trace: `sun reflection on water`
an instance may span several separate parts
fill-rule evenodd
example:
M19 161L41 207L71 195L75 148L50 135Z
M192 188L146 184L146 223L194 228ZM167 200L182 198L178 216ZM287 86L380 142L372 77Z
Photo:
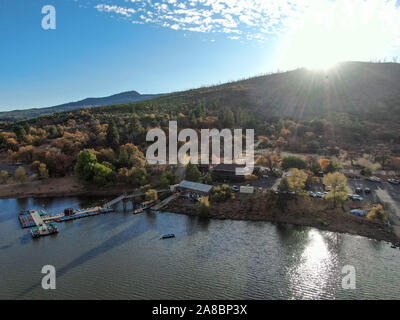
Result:
M292 299L309 299L330 298L334 298L334 293L332 289L334 288L333 279L334 279L333 274L336 273L335 267L337 258L335 254L328 247L327 239L317 230L310 230L304 246L303 251L299 254L298 261L289 269L288 273L290 284L290 290L292 294Z

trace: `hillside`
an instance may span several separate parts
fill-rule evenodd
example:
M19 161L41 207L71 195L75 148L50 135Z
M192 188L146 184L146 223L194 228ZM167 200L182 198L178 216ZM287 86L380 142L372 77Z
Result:
M291 128L292 134L289 144L310 143L317 141L320 145L331 146L330 140L335 140L338 146L348 150L354 148L361 149L379 143L389 144L396 153L400 153L400 64L389 63L345 62L326 72L303 69L252 78L220 85L179 92L156 98L147 102L100 108L95 112L116 113L128 112L133 108L152 107L156 115L165 112L173 114L179 111L187 117L193 118L192 112L201 104L207 107L208 114L221 118L214 124L219 127L223 124L222 113L228 109L233 111L235 119L233 126L254 128L259 135L271 135L270 125L274 125L283 120L293 120L297 124L297 128ZM311 131L316 139L302 139L303 134ZM181 121L183 125L197 127L195 123L188 121ZM207 127L211 123L204 123L199 126ZM298 151L305 148L293 147ZM238 117L247 119L238 121Z
M41 115L49 114L53 113L71 111L84 108L117 104L133 102L146 100L158 97L161 95L159 94L146 94L142 95L135 91L127 91L129 92L124 92L105 97L93 98L87 98L79 101L67 103L55 106L44 108L35 108L23 110L16 110L4 112L0 112L0 121L16 121L28 119L40 116Z
M292 118L296 120L309 120L320 116L334 118L341 114L346 114L360 120L370 119L372 115L376 121L383 121L396 122L400 116L400 64L390 63L376 63L346 62L327 72L320 72L302 69L282 73L263 76L216 86L186 91L162 97L153 101L154 103L181 104L189 104L195 101L203 101L207 103L217 103L220 107L243 108L249 109L266 118Z

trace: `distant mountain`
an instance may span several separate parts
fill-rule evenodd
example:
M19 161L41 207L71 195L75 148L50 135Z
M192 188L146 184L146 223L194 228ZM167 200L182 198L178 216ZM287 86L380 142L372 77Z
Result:
M79 101L67 103L50 107L42 108L35 108L23 110L17 110L2 112L0 112L0 121L16 121L28 119L36 117L42 115L60 112L71 111L79 109L92 107L112 105L141 101L152 99L160 96L163 94L141 94L136 91L129 91L105 97L93 98L87 98Z

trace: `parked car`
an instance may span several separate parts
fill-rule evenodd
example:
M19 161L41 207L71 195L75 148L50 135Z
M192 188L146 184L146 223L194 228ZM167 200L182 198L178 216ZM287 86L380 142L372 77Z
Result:
M232 189L234 192L239 192L239 188L235 185L234 186L233 184Z
M268 175L262 175L262 178L267 179L268 177Z
M367 180L374 182L381 182L381 179L377 177L368 177Z
M371 193L371 192L370 188L365 188L364 192L365 190L365 193Z
M400 185L400 181L396 179L388 179L387 181L392 184L398 185L399 183Z
M359 194L362 193L362 189L358 187L355 189L355 192Z
M362 201L364 200L363 197L362 197L358 195L351 195L349 196L348 197L348 198L354 201Z

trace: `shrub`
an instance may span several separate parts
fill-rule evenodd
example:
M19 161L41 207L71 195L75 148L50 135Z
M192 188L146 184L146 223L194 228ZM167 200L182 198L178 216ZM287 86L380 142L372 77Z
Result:
M156 190L155 189L151 189L147 191L145 195L146 200L150 201L151 200L158 200L158 194Z
M381 204L379 204L377 205L371 209L367 216L367 219L370 221L374 221L382 223L383 222L387 221L387 213L383 208Z
M207 197L203 197L205 198L200 199L199 208L199 215L205 217L203 216L208 216L210 212L210 207L209 198Z

